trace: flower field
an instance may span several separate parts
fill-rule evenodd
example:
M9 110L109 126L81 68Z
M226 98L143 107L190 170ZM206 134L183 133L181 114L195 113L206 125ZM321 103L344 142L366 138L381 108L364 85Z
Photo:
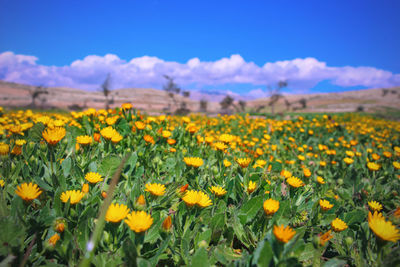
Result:
M187 117L143 115L129 104L123 104L121 108L106 111L90 109L83 112L59 113L40 113L29 111L5 111L0 108L0 262L5 265L52 266L308 266L398 266L400 262L400 196L400 123L355 114L294 116L286 121L238 115L211 117L192 115Z

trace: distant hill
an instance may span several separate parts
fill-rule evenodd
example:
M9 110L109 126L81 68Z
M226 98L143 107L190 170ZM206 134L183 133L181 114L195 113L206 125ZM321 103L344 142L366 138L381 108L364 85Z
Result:
M344 112L362 110L372 112L388 109L396 110L400 111L400 87L396 87L385 89L370 89L337 93L325 93L298 95L286 95L277 102L275 108L276 112L289 111L314 112ZM148 88L129 88L113 90L108 98L111 100L111 107L119 106L123 103L127 102L131 103L137 108L150 113L158 113L178 109L177 102L185 101L189 109L193 112L198 112L200 109L200 101L186 98L179 95L175 96L176 102L174 102L165 91ZM38 108L54 108L75 110L93 107L99 109L105 107L105 96L100 92L93 92L70 88L62 87L49 87L45 88L46 94L40 94L36 99L34 104ZM32 94L36 87L22 84L0 81L0 106L19 107L29 107L32 103ZM267 98L246 101L246 111L251 111L270 112L271 108L268 105L269 99ZM218 102L209 101L207 111L215 113L220 111L220 106ZM205 99L216 99L211 95Z
M357 109L369 112L375 112L380 111L383 109L395 109L400 111L400 87L395 87L391 88L371 89L333 93L322 93L298 95L286 95L277 102L275 108L277 112L286 111L287 107L285 100L285 98L290 105L290 110L295 110L305 112L347 112L356 111ZM246 102L249 108L258 108L262 111L268 112L272 109L268 106L269 98L264 98ZM305 102L306 107L304 108L300 101ZM265 105L265 108L260 108Z

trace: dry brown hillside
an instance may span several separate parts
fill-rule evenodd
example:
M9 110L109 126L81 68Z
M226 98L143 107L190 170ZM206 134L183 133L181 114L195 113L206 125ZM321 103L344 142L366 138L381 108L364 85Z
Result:
M361 108L365 111L374 112L389 108L393 110L400 110L400 86L388 89L372 89L335 93L325 93L302 95L286 95L276 103L276 112L286 111L315 112L343 112L354 111ZM105 107L105 98L101 92L91 92L77 89L61 87L49 87L42 89L48 93L39 93L33 104L32 99L32 93L38 92L38 88L33 86L0 81L0 106L19 107L52 108L67 109L81 109L92 107L100 109ZM137 108L150 113L157 113L174 110L179 107L168 95L165 91L147 88L131 88L114 90L110 93L111 107L119 106L125 102L130 102ZM258 110L262 112L270 112L271 110L268 105L269 99L264 98L246 102L246 111L253 111ZM178 95L174 97L178 102L185 101L189 109L193 112L198 112L200 108L199 100L188 99ZM220 112L220 105L216 102L209 102L207 111L214 113ZM306 108L301 108L300 99L305 99ZM290 109L285 104L285 98L290 104Z
M100 92L92 92L76 89L60 87L48 87L43 89L48 93L42 93L38 95L33 103L32 95L35 91L41 91L42 89L32 86L0 81L0 106L20 107L33 106L40 108L80 109L91 107L99 109L105 107L105 96ZM182 101L186 102L191 111L198 111L199 107L199 102L194 100L185 98L179 95L175 95L176 103L171 99L165 91L147 88L132 88L128 89L123 89L113 90L109 97L111 107L119 106L123 103L128 102L133 104L136 108L150 112L159 112L176 109L178 104Z
M351 112L360 109L369 112L376 112L386 108L400 110L400 87L393 87L395 88L383 89L371 89L334 93L325 93L301 95L286 95L277 102L275 109L277 112L286 111L289 109L288 108L285 103L285 98L290 104L290 110L305 112ZM263 98L247 102L248 109L255 109L260 108L261 111L270 112L271 108L268 106L269 98ZM306 107L304 109L301 103L301 99L305 100Z

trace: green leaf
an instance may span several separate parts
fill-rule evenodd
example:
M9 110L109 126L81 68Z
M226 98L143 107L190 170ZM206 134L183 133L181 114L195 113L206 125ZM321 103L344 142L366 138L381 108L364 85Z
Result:
M199 242L203 241L203 240L207 242L207 244L209 244L211 237L212 232L211 229L208 229L204 231L197 235L196 239L195 240L195 246L197 247L199 244Z
M348 225L357 224L355 223L360 223L366 220L367 215L365 211L363 210L357 209L347 213L345 216L344 220Z
M155 266L151 264L151 262L143 258L137 258L137 261L136 262L138 267L150 267Z
M98 170L99 173L105 177L110 177L117 169L119 165L121 160L119 157L115 156L109 156L111 157L104 158L100 164L100 166Z
M64 176L65 177L67 178L69 176L72 164L71 158L69 157L68 157L62 161L62 164L61 164Z
M31 128L30 129L28 133L28 138L29 140L35 142L40 142L38 141L42 140L42 133L45 128L44 124L40 122L38 123L37 123Z
M323 217L321 221L321 225L326 225L331 223L336 217L336 215L334 214L323 214Z
M263 266L268 267L273 257L273 253L272 248L268 240L265 239L261 241L254 252L253 257L253 264L255 264L258 266L265 267Z
M245 224L253 220L253 219L258 212L262 209L263 203L263 197L261 196L257 196L259 197L254 197L244 204L240 210L238 216L242 224Z
M172 236L170 233L168 236L158 248L157 252L156 253L150 260L152 266L156 266L158 262L158 259L163 252L164 252L167 247L170 240Z
M213 216L211 220L210 225L212 229L217 229L222 228L225 224L225 213L218 213Z
M191 265L191 267L205 267L210 266L208 255L208 254L205 248L201 247L198 249L197 250L192 258Z
M45 190L48 191L52 191L53 189L53 187L51 186L42 179L39 177L35 176L34 179L34 180L40 188Z
M282 170L282 164L278 162L274 162L270 165L272 165L271 170L273 172L281 172Z
M308 261L312 259L313 258L315 249L313 244L311 242L306 244L303 251L300 255L298 259L301 261Z
M345 260L340 259L336 258L333 258L329 260L323 264L323 267L341 267L346 265L347 264Z
M151 227L145 236L144 242L148 242L152 244L157 241L157 240L160 236L159 230L163 221L159 219L159 213L157 214L158 213L154 214L153 213L153 217L154 221L157 221L157 223Z

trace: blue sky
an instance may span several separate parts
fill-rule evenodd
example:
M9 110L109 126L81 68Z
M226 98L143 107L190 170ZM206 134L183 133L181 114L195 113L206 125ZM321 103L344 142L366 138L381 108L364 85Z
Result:
M185 88L196 90L226 90L241 94L262 94L267 85L274 85L279 79L288 79L290 91L297 92L338 91L362 88L400 86L400 37L400 1L347 0L315 1L176 1L41 1L0 0L0 37L0 79L25 83L77 87L92 90L96 89L109 72L113 76L113 87L150 87L161 88L163 81L162 74L170 74Z

